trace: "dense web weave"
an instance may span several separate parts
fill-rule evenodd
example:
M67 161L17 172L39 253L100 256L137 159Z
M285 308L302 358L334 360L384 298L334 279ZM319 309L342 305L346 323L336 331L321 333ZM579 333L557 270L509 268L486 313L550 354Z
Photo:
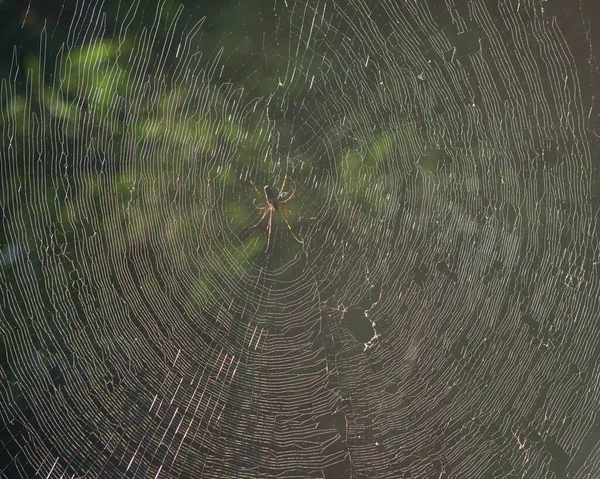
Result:
M313 478L533 478L600 477L600 295L596 184L598 145L593 2L522 0L276 0L182 6L169 2L83 2L58 4L53 23L31 4L13 12L11 48L2 50L0 97L0 471L4 477ZM35 38L35 48L26 48L26 35Z

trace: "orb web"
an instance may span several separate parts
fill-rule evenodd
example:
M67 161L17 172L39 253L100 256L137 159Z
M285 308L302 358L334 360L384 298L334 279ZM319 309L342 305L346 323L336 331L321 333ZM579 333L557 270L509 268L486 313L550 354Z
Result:
M594 186L597 129L593 95L597 89L592 5L560 2L276 1L268 5L232 1L219 6L108 2L65 4L53 14L35 5L12 11L15 48L2 50L0 183L2 212L0 288L2 474L6 477L374 477L592 477L599 474L597 208Z

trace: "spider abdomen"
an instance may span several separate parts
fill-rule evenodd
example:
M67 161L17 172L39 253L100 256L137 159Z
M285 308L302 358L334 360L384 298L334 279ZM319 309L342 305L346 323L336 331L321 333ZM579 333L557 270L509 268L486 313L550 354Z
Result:
M266 200L275 210L279 209L278 201L276 196L272 190L269 186L265 186L264 188Z

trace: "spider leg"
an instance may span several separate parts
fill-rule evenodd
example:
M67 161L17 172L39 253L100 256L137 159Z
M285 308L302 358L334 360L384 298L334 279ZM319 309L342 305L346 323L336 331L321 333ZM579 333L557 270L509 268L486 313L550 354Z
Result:
M249 178L249 182L250 182L253 188L257 194L261 199L264 199L264 195L260 193L260 192L256 186L251 178Z
M251 229L257 228L262 222L268 213L273 211L270 209L266 209L266 210L260 219ZM272 219L272 214L271 217Z
M290 224L282 209L279 209L279 211L286 224L292 235L299 243L303 244L305 242L302 240L298 239L294 233Z
M273 210L272 208L268 210L270 213L269 221L268 234L267 246L266 249L268 250L270 242L270 240L272 229L272 224Z
M268 204L263 206L259 206L254 203L253 202L254 207L258 210L261 211L266 209L270 207L272 205L268 205Z
M284 191L288 176L287 173L284 178L283 182L278 194L277 200L279 203L279 200Z
M282 204L285 203L291 199L292 199L295 193L295 191L291 193L291 195L285 199L283 200L278 200L278 204Z

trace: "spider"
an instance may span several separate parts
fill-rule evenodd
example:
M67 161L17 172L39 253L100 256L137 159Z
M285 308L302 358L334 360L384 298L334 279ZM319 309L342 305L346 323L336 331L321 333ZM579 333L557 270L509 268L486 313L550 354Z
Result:
M260 211L264 211L260 220L252 228L256 228L260 225L267 215L269 215L267 245L267 249L269 248L272 229L273 213L278 210L281 215L292 235L299 243L303 243L303 241L298 239L294 233L284 211L291 213L290 209L281 206L293 198L295 191L290 194L286 199L282 200L281 198L283 194L287 180L287 173L277 196L268 185L264 186L264 197L267 203L261 207L254 204L255 208ZM250 182L258 196L263 198L263 196L252 180L253 179L249 179Z

